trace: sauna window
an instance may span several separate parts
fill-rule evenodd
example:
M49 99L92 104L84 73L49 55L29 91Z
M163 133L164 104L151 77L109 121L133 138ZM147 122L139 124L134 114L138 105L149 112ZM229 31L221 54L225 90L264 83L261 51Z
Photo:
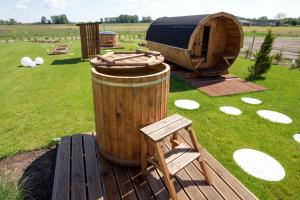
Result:
M209 44L210 30L210 26L204 26L203 33L202 43L201 50L201 57L205 63L206 60L207 62L208 48Z

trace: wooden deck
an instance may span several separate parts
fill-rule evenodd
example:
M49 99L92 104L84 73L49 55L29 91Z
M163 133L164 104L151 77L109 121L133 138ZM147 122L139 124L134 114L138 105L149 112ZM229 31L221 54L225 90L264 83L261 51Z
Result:
M106 199L111 200L126 199L130 200L139 199L143 200L152 199L170 199L168 192L162 180L161 173L151 167L148 168L149 174L144 178L140 173L140 168L131 168L123 167L110 163L97 152L93 133L88 133L71 136L63 137L58 146L54 185L53 190L52 199ZM213 185L209 186L205 181L198 162L194 162L177 173L174 183L179 199L186 200L190 199L199 200L203 199L212 200L219 200L223 199L230 200L239 200L243 199L247 200L258 199L249 191L204 149L200 152L204 155L209 166L209 170L213 179ZM180 132L180 140L185 142L186 144L191 145L186 136L186 132Z
M215 77L209 78L205 78L200 76L195 72L190 71L179 67L172 67L172 75L177 78L185 82L189 85L198 89L210 96L223 96L253 92L261 91L266 90L266 88L251 82L246 81L232 74L222 75Z

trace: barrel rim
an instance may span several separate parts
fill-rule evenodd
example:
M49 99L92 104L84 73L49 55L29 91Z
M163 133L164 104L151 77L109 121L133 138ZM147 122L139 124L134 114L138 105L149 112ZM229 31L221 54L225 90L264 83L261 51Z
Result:
M110 75L98 72L95 67L93 67L92 65L91 70L93 74L94 75L103 76L101 77L116 79L128 79L126 80L134 79L132 80L136 79L152 77L164 74L169 71L170 71L170 67L169 65L165 63L160 63L165 66L165 69L159 72L148 75L136 76L120 76Z

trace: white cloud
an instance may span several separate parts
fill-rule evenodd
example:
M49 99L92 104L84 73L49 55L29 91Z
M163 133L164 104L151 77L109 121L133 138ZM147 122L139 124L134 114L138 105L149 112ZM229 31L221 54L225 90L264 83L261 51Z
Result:
M65 0L44 0L44 4L46 8L50 8L51 9L55 8L64 7L67 5L67 1Z
M14 6L15 8L20 9L24 9L28 7L28 2L29 4L30 0L18 0Z
M47 8L53 9L56 8L60 8L72 5L73 4L74 4L84 1L82 0L43 0L43 5Z

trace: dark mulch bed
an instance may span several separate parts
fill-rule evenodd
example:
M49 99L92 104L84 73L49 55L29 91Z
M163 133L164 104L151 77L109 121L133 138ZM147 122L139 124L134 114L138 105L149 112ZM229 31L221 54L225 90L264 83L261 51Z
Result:
M53 184L55 166L56 152L56 148L54 147L52 148L39 150L23 153L18 154L15 156L4 159L0 161L0 175L10 179L23 189L25 197L25 200L44 200L51 199L52 188Z

